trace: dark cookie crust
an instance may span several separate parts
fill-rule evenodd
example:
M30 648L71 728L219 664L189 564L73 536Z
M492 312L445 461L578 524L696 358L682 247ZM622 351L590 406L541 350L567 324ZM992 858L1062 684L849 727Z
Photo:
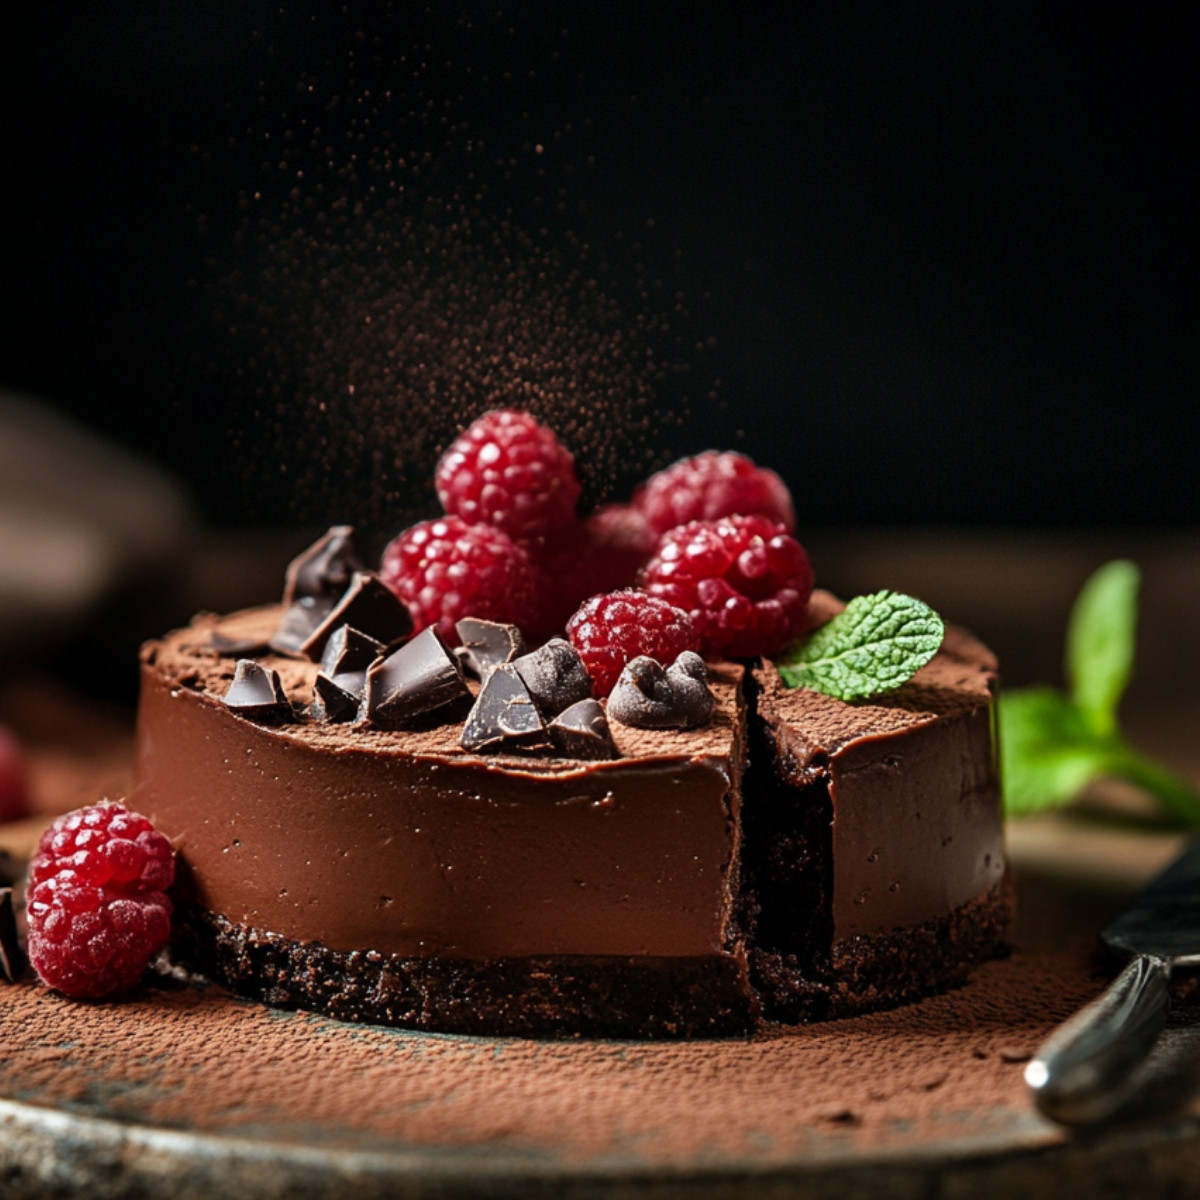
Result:
M266 931L235 925L224 917L193 909L179 914L172 948L177 958L242 995L279 1007L313 1010L341 1020L398 1026L434 1032L509 1036L663 1038L730 1036L749 1033L758 1022L758 1006L746 984L746 961L731 955L677 959L600 956L485 960L407 959L371 951L336 952L316 943L300 943Z
M760 996L766 1019L790 1025L850 1016L864 1012L896 1007L965 983L971 971L985 961L1008 954L1014 895L1011 872L986 895L964 904L941 919L869 937L857 936L834 943L828 969L804 968L796 956L758 949L750 950L751 978Z
M1001 886L938 921L870 938L849 939L834 946L834 976L819 979L799 967L795 956L753 949L747 962L733 955L698 958L570 957L468 961L399 958L374 951L335 952L317 943L301 943L196 909L179 914L173 948L178 958L241 995L279 1007L313 1010L338 1019L448 1033L543 1037L680 1038L746 1036L767 1023L800 1024L898 1006L965 982L973 967L1004 952L1012 904L1012 881L1007 875Z

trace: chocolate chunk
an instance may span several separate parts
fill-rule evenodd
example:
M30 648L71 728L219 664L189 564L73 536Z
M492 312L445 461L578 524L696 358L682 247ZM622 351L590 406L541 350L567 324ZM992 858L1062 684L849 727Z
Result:
M330 635L325 645L321 660L321 672L330 677L351 672L364 672L386 649L386 644L350 625L342 624Z
M588 760L604 760L619 757L602 705L592 697L573 704L557 716L547 728L554 745L565 757Z
M554 638L537 650L519 658L512 664L524 681L543 716L549 719L575 703L592 696L591 681L583 662L575 648L564 639Z
M354 531L352 526L334 526L287 566L283 604L288 607L307 597L326 601L326 610L332 607L348 588L355 573L362 571L364 567L353 541Z
M386 651L385 645L366 634L348 625L342 625L335 630L326 643L322 659L322 667L314 682L313 717L320 721L345 722L352 720L358 715L365 693L367 668Z
M270 648L269 642L261 638L231 638L215 630L210 636L209 648L222 657L231 657L235 658L252 657L266 653Z
M269 647L278 653L295 657L305 656L303 647L332 609L334 603L315 597L303 597L291 605L285 610L279 626L269 640Z
M416 718L470 694L457 659L446 647L432 627L428 627L410 641L386 657L378 660L368 669L366 680L366 699L363 716L365 722L381 728L399 728Z
M457 622L456 630L462 642L456 653L467 669L484 682L492 670L498 665L511 662L525 653L524 639L518 626L494 622L478 618L468 617Z
M464 749L474 751L493 746L517 745L539 740L544 736L544 725L535 703L525 683L512 664L499 664L491 671L466 720L460 742Z
M626 665L608 701L607 712L610 717L632 727L654 729L685 729L704 724L711 716L715 701L707 682L707 669L700 655L685 650L671 667L665 669L654 659L644 656L633 659Z
M366 684L366 671L356 671L329 676L319 672L314 681L314 692L311 710L312 717L319 721L342 723L354 720L359 714L365 694Z
M356 573L364 569L353 543L353 526L333 526L326 534L290 563L287 569L283 600L286 610L280 626L270 640L270 647L280 653L291 655L307 655L306 644L347 591Z
M273 723L293 720L293 713L283 688L278 672L249 659L242 659L237 661L235 676L224 698L226 706L239 715L258 722Z
M407 637L412 632L412 619L407 607L374 572L363 571L355 573L347 590L312 630L300 646L300 652L313 661L322 659L326 643L340 626L349 625L363 632L385 646L391 645Z
M19 944L13 899L13 892L10 887L0 888L0 977L10 984L15 983L22 977L26 968L26 958Z

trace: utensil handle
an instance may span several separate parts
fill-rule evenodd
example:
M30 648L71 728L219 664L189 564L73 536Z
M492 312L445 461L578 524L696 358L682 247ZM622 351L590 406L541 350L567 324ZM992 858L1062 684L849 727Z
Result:
M1033 1090L1038 1110L1051 1119L1063 1125L1084 1125L1099 1121L1110 1115L1128 1095L1131 1075L1157 1041L1169 1008L1170 961L1156 956L1142 955L1135 957L1107 990L1052 1033L1026 1068L1025 1079Z

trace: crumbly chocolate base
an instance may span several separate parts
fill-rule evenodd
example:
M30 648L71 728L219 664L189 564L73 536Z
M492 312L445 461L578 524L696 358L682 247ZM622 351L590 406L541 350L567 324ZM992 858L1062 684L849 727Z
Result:
M371 951L337 952L317 943L301 943L270 932L234 924L225 917L194 909L178 914L173 942L175 957L244 996L279 1007L313 1010L341 1020L398 1026L435 1032L510 1036L663 1038L720 1037L750 1033L759 1021L758 1003L747 986L747 963L734 955L676 959L604 956L485 960L407 959Z
M800 1024L895 1007L965 983L971 970L985 961L1008 954L1014 899L1011 873L1007 873L998 886L941 918L915 926L834 942L829 971L817 976L794 955L753 948L749 953L751 977L767 1019L787 1024Z
M222 916L194 909L180 914L172 947L177 958L240 994L278 1007L314 1010L338 1019L449 1033L544 1037L691 1038L747 1035L766 1023L801 1024L898 1006L965 982L971 969L1006 952L1013 900L1011 878L941 920L874 936L849 939L834 945L832 978L816 978L791 955L752 948L747 964L734 955L699 958L561 957L475 961L400 958L371 951L340 952L234 923Z

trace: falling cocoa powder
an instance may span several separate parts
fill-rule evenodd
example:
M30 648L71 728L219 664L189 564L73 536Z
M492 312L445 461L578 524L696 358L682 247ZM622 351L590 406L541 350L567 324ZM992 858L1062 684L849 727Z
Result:
M299 519L321 521L333 514L389 530L435 506L430 476L439 452L465 424L487 408L510 405L534 412L576 453L588 504L627 487L659 461L688 405L689 370L703 351L681 291L643 262L649 217L635 236L611 229L590 243L577 230L586 220L586 175L603 168L589 152L588 122L559 116L586 111L586 83L573 74L571 34L546 18L518 27L501 13L415 16L403 5L369 5L321 14L325 61L302 66L288 95L262 85L257 118L218 153L246 178L227 244L215 247L204 286L212 342L224 349L208 366L213 383L227 396L232 450L245 462L248 505L267 488L286 488ZM284 54L268 26L259 38L267 61ZM203 226L211 242L222 214L204 213Z

